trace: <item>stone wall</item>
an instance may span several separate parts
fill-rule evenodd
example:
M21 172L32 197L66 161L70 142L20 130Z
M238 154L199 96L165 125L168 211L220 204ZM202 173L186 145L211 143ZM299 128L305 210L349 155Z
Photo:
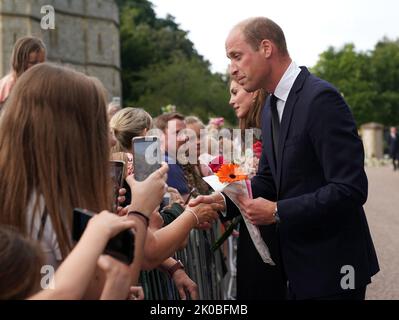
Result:
M382 159L384 155L383 154L383 129L384 129L383 125L376 123L370 123L364 124L361 128L361 134L364 146L366 159L376 158L377 159Z
M10 58L13 46L17 39L26 35L35 35L43 39L48 49L48 60L70 66L91 76L98 77L104 84L111 96L121 96L120 63L119 16L118 8L114 0L29 0L25 1L17 0L0 0L0 76L4 76L10 70ZM42 17L40 10L43 5L51 5L55 8L56 30L41 30L40 25Z

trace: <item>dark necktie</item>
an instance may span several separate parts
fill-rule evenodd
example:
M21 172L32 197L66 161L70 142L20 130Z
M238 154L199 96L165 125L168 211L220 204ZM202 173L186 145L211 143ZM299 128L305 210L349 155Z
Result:
M271 110L272 126L273 142L275 157L277 161L278 151L279 132L280 130L280 122L278 113L277 108L277 98L275 95L271 95L271 100L270 104Z

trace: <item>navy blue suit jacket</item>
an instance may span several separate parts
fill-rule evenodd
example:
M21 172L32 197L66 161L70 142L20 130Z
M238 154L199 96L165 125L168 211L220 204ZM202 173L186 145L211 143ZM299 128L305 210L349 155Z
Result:
M388 140L389 149L389 153L392 158L398 158L399 154L399 135L396 135L396 137L394 140L391 135L389 135Z
M347 274L341 269L345 266L353 266L355 273L355 288L361 288L370 283L371 277L379 271L378 261L369 230L363 207L367 199L368 183L364 168L364 149L350 110L340 93L330 84L310 74L307 68L303 68L295 82L286 102L280 129L279 150L276 160L273 151L270 105L270 98L266 103L262 118L263 150L258 173L252 180L254 198L261 197L278 202L278 207L281 223L277 225L283 267L292 292L298 299L321 298L342 293L341 280ZM234 215L234 210L228 201L228 207Z

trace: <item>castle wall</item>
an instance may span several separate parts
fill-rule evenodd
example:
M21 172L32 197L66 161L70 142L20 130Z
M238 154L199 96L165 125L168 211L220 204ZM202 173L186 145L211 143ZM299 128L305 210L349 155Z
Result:
M48 60L70 66L89 75L98 77L104 84L111 96L121 96L120 63L119 16L118 8L114 0L31 0L27 1L13 0L0 0L0 75L5 75L9 70L9 63L12 49L16 39L26 35L33 35L41 37L44 41L48 49ZM56 30L43 30L39 27L43 16L40 12L41 7L48 4L53 6L55 10L56 24Z

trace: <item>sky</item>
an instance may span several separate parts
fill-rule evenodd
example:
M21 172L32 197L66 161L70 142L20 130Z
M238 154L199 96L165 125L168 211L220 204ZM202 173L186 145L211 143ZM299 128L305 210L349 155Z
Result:
M291 0L280 0L276 1L262 0L150 0L153 4L158 17L165 17L168 13L175 17L177 22L182 29L189 32L188 36L193 43L198 52L211 62L213 72L226 72L229 61L226 56L225 49L225 40L230 30L236 23L249 17L258 16L265 16L273 20L281 26L285 33L288 48L292 58L300 65L311 67L318 61L319 54L326 50L330 45L339 48L348 43L354 43L357 50L365 51L373 49L375 44L385 36L394 39L399 38L399 0L303 0L299 1Z

